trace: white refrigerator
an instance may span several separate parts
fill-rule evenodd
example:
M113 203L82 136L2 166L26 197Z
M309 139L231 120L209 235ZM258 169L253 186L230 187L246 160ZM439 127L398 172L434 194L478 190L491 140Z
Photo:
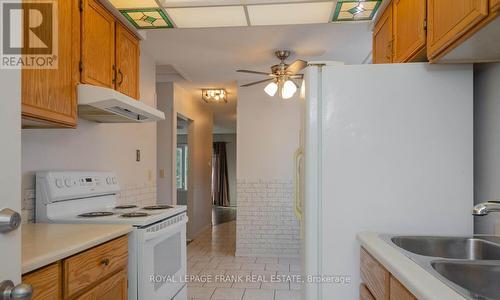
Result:
M364 231L399 234L466 235L473 233L472 207L473 202L473 65L392 64L388 65L310 65L305 72L302 106L301 152L302 156L297 165L299 198L296 202L296 210L302 225L302 253L304 280L304 299L345 300L359 299L359 246L355 234ZM347 280L343 283L307 283L308 274Z

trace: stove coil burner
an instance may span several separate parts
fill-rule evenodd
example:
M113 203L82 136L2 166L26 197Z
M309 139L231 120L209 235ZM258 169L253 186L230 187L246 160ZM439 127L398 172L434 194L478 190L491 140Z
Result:
M88 213L84 213L77 216L79 217L88 218L99 217L106 216L110 216L114 214L111 212L90 212Z
M140 212L133 212L129 213L126 213L121 215L121 217L127 218L144 217L149 216L149 214L148 213Z
M154 210L169 209L174 207L167 205L153 205L151 206L147 206L142 209L147 210Z
M116 206L115 209L126 209L137 208L137 205L118 205L120 206Z

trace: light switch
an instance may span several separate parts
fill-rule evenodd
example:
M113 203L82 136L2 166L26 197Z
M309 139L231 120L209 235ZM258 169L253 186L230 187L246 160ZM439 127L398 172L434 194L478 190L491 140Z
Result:
M140 149L137 149L136 152L136 161L139 162L140 162L141 158L141 153Z

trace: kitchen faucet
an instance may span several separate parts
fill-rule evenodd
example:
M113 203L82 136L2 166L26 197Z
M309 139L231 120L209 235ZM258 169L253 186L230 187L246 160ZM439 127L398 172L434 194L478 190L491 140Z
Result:
M500 212L500 201L489 201L481 203L480 203L474 206L472 214L475 216L483 216L487 215L492 212Z

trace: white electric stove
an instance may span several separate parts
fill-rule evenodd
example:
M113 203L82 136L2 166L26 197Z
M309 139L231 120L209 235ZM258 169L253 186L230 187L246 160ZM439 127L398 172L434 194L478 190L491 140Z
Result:
M156 205L140 207L133 204L117 205L117 193L121 190L116 176L113 172L87 172L45 171L36 173L36 209L35 218L37 223L88 223L111 224L129 224L135 227L129 237L129 262L128 266L129 286L129 300L183 299L187 298L185 282L186 270L186 224L188 220L185 206L167 205Z

